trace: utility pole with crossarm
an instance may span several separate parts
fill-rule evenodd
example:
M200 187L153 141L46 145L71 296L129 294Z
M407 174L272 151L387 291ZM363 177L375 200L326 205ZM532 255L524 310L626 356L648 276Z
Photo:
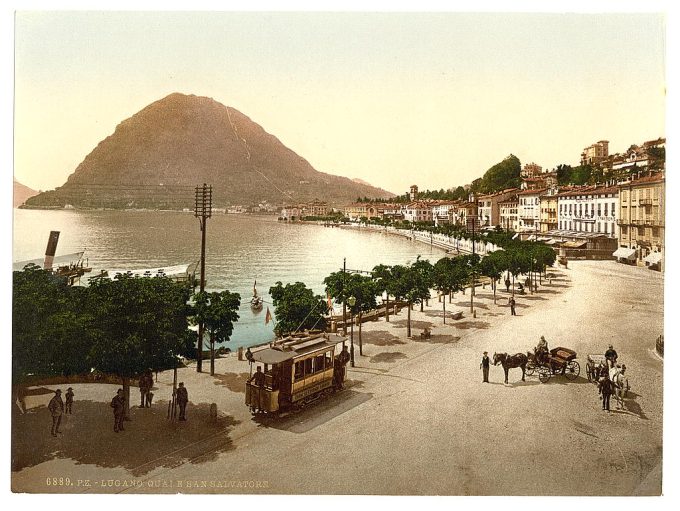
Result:
M200 292L203 292L205 288L205 256L206 234L206 220L211 217L212 203L212 187L204 183L202 186L197 186L195 190L195 217L199 218L201 234L201 249L200 272ZM198 329L197 352L197 372L202 372L203 336L204 326L202 322L199 322Z

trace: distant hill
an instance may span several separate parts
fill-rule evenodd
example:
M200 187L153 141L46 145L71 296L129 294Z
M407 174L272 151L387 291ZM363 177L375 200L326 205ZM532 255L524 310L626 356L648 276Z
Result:
M35 196L40 193L22 184L15 179L13 181L13 207L15 208L21 205L29 198Z
M288 148L245 115L210 98L174 93L151 104L117 126L114 133L102 141L81 163L63 186L32 198L26 205L33 207L62 207L67 204L80 207L145 208L179 209L194 207L194 186L206 183L213 186L213 203L215 207L256 204L266 201L273 204L288 204L318 198L337 205L351 202L359 196L393 196L390 192L344 178L316 171L306 160Z

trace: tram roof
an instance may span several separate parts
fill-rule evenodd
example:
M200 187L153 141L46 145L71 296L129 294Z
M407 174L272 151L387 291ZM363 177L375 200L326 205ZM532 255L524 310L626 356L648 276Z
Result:
M277 346L273 348L267 348L253 352L253 359L257 362L268 364L276 364L313 353L326 350L345 340L343 337L337 335L330 338L326 338L322 336L296 344L291 345Z

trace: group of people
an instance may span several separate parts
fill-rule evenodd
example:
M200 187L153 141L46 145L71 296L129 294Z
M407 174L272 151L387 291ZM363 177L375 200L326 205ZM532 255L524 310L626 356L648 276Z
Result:
M612 395L615 395L617 402L617 409L626 409L624 399L630 387L626 374L626 365L618 363L618 355L611 343L604 355L605 359L605 363L600 369L598 380L598 393L602 402L602 409L610 412L610 399Z
M51 435L56 437L61 432L60 429L63 414L72 414L72 409L74 398L73 387L68 387L65 397L66 399L65 403L61 396L62 392L61 389L57 389L54 396L51 399L48 405L48 409L52 418Z

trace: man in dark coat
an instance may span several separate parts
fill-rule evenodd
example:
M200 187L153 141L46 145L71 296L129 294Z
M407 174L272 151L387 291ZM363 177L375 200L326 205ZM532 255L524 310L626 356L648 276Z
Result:
M50 412L52 419L51 435L56 437L57 433L61 433L59 429L61 423L62 415L64 411L64 403L61 396L62 391L59 389L57 389L54 396L51 399L48 405L48 409Z
M511 310L511 315L516 316L515 306L516 304L514 297L510 297L509 302Z
M118 389L117 394L112 400L110 405L113 409L114 419L114 432L124 431L123 425L125 413L125 398L123 389Z
M610 361L611 363L610 367L614 367L617 361L618 356L616 351L614 350L613 345L610 344L607 351L606 351L604 355L606 359Z
M488 377L489 375L490 360L488 356L488 352L484 350L483 355L483 356L481 360L480 367L483 371L483 382L489 383Z
M614 386L608 375L600 379L599 386L599 392L602 397L602 406L603 410L610 411L610 397L614 390Z
M72 414L72 407L74 398L74 394L73 390L70 386L67 390L65 397L66 397L65 406L65 413L68 414Z
M188 391L183 382L180 382L177 391L177 401L179 408L179 421L186 421L186 408L188 401Z
M510 288L511 282L509 278L506 278L505 281L506 291L509 292Z

